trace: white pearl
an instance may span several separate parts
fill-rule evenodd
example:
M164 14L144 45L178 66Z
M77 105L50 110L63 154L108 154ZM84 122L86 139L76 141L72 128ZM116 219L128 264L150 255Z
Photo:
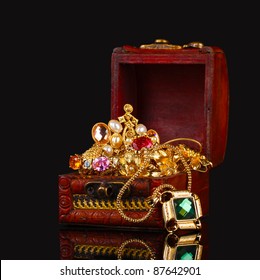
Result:
M121 132L123 128L120 122L116 120L110 120L108 124L109 128L114 132L116 133L120 133Z
M136 127L136 129L135 129L137 134L141 135L147 132L147 130L146 126L142 124L138 124Z
M113 148L109 145L105 145L104 147L103 145L103 150L106 156L112 156L113 152Z

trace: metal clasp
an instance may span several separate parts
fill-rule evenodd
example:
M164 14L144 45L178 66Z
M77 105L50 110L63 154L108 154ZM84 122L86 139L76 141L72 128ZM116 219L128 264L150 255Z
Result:
M196 42L191 42L182 46L184 48L203 48L204 46L205 45L201 42L195 41Z

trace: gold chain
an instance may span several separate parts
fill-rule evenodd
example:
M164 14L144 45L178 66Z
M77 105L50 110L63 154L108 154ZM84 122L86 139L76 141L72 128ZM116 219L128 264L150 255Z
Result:
M116 201L116 205L119 213L124 219L131 222L136 223L142 222L149 218L153 212L158 201L160 201L161 195L161 191L163 190L172 189L170 190L175 190L175 188L171 185L167 184L163 184L157 187L154 191L151 197L146 198L150 202L151 206L152 207L148 210L147 214L140 218L133 218L129 217L125 214L123 210L122 197L124 193L143 171L146 167L148 164L150 160L150 153L148 151L148 153L144 155L144 159L143 164L136 172L124 185L120 190L117 197ZM163 148L169 148L175 150L181 160L184 167L185 172L187 173L187 189L190 193L191 192L192 180L192 175L191 170L188 164L177 147L175 147L169 144L162 144L153 148L153 150L155 150Z
M121 260L122 258L122 253L126 245L130 243L140 243L146 247L149 252L151 256L150 259L153 260L155 259L155 255L152 249L143 241L139 239L129 239L122 243L118 250L117 254L118 260Z
M203 152L202 151L202 146L200 142L194 139L190 138L185 138L181 137L183 138L178 138L172 139L164 143L165 144L169 144L173 142L183 141L187 141L196 143L199 147L200 149L199 148L199 153Z

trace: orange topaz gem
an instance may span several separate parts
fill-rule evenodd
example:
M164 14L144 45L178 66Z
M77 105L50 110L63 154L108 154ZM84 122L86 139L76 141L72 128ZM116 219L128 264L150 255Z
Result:
M81 158L77 155L72 155L71 157L70 155L69 163L69 167L73 169L74 170L78 170L81 166Z
M199 156L195 156L197 157L192 158L190 163L191 165L194 169L198 169L200 166L200 160Z

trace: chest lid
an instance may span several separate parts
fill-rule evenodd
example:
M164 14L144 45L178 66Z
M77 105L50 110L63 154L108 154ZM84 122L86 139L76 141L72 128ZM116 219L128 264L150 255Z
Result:
M134 107L133 115L148 128L156 130L160 137L161 143L177 138L193 138L202 144L202 153L216 166L223 162L225 154L227 139L229 104L229 89L227 64L225 54L221 48L214 46L205 46L199 42L193 42L184 46L170 44L167 40L159 39L152 44L142 45L138 47L126 45L113 49L111 61L111 118L116 118L124 114L123 108L126 103L130 104Z

